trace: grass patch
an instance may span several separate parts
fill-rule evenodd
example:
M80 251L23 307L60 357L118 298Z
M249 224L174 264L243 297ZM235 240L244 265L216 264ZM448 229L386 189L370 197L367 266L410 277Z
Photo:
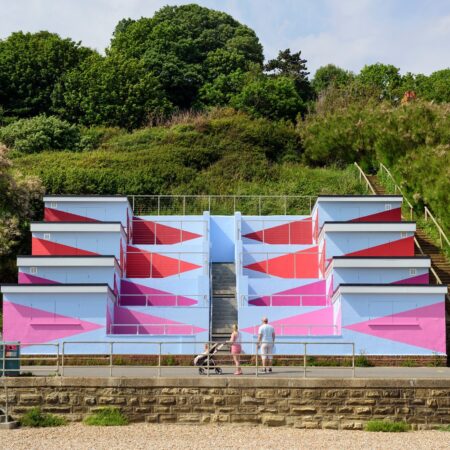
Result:
M437 430L440 431L446 432L450 432L450 423L449 425L443 426L438 428Z
M355 357L355 366L358 367L373 367L373 363L363 354L362 354Z
M411 359L405 359L401 361L400 366L403 367L417 367L417 362Z
M47 413L43 413L40 408L36 407L26 413L20 420L21 426L32 427L55 427L59 426L66 425L67 422L65 418L51 414Z
M384 420L372 420L367 422L365 430L371 432L406 432L411 429L410 425L405 422L401 421L396 422Z
M128 419L122 414L118 408L112 407L106 407L97 411L93 414L84 419L84 424L92 426L122 426L128 424Z

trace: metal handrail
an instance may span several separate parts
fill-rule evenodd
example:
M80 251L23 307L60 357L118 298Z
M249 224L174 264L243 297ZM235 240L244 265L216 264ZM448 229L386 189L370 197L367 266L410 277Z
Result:
M190 329L189 333L184 332L175 334L178 335L193 335L195 327L194 325L184 324L163 324L159 323L139 324L119 324L115 323L110 325L110 334L116 334L139 335L143 334L148 335L167 335L170 328L183 328ZM118 333L114 331L116 327L136 328L136 333ZM142 333L139 332L141 328L145 328L146 327L156 327L158 332L161 328L163 332L159 332L151 333L148 332Z
M440 247L443 248L443 237L449 247L450 245L450 241L449 239L444 232L442 228L434 217L431 212L427 206L424 207L425 217L425 221L429 220L428 219L428 215L431 218L439 232L440 243Z
M372 185L368 179L366 175L362 169L357 163L355 160L354 164L357 168L359 171L359 176L360 182L364 179L368 187L374 196L375 194L376 196L376 192Z
M161 215L161 201L165 199L172 201L180 201L181 203L179 213L186 216L187 205L187 201L193 199L202 201L206 203L202 207L202 211L211 211L212 201L218 199L232 200L233 207L231 208L233 213L237 211L237 203L239 199L252 200L256 200L258 215L261 215L262 208L262 204L264 200L274 199L283 200L283 207L285 215L287 214L287 204L288 200L297 199L306 199L309 204L309 212L311 213L313 201L317 198L317 196L307 195L131 195L127 197L132 200L131 201L133 212L136 213L136 200L141 199L148 199L156 202L156 215Z
M185 307L197 307L194 305L179 305L179 299L180 297L194 300L198 299L198 305L200 305L200 300L203 299L203 306L207 306L208 295L204 294L147 294L143 293L141 294L121 294L117 296L118 300L118 306L144 306L173 307L181 306ZM155 305L149 304L149 299L154 298L161 299L168 298L175 299L175 303L172 305ZM139 304L122 304L122 297L135 297L140 298L145 297L145 305Z
M247 305L253 307L253 305L248 305L249 301L257 299L264 299L269 298L269 304L263 306L273 306L275 307L279 305L273 304L273 300L279 298L279 299L290 298L294 299L298 298L299 300L298 304L289 306L303 306L303 298L322 298L326 297L326 304L322 306L329 306L331 303L328 295L322 294L250 294L248 295L242 295L242 305L246 304L245 303L245 299L247 296ZM311 306L310 304L305 306ZM288 306L286 305L281 305L282 306Z

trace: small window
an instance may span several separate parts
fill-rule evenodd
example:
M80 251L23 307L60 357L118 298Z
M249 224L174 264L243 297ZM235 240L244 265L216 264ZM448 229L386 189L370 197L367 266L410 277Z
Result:
M410 275L416 275L417 273L417 269L415 268L410 268L409 273L410 271Z
M51 238L51 234L49 233L44 233L43 238L45 240L50 240Z
M386 210L391 210L392 209L392 205L390 204L385 204L385 210L388 211Z
M30 267L30 273L33 274L37 274L37 267Z
M51 202L51 208L53 208L53 209L57 208L57 203L55 202Z
M406 232L401 232L401 238L405 238L408 237L408 233Z

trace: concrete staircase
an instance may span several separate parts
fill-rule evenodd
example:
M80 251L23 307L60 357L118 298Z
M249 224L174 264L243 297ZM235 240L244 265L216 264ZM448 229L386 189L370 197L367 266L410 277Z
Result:
M212 300L212 341L223 341L228 340L232 331L232 325L237 322L236 282L235 271L235 267L234 263L212 263L212 291L213 295Z

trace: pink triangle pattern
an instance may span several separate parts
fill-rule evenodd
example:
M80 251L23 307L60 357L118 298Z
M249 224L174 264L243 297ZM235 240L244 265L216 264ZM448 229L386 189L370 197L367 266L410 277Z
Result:
M4 312L4 340L9 341L21 341L23 345L49 342L59 339L65 338L103 328L101 325L71 317L49 312L35 308L14 303L5 300L3 304Z
M180 295L176 295L172 293L125 280L121 280L121 287L120 304L123 306L191 306L197 304L199 301Z
M112 326L112 334L134 334L132 335L143 334L170 335L191 335L206 331L206 329L192 325L183 323L160 317L144 313L115 305L114 314L114 323Z
M249 305L258 306L327 306L327 297L325 293L326 287L326 280L320 280L315 282L273 294L269 296L263 296L249 300Z
M397 281L391 284L429 284L429 275L430 274L427 273Z
M274 328L277 336L290 336L313 335L334 335L333 316L333 309L331 305L330 307L322 308L306 313L293 316L277 320L270 323ZM252 326L242 329L241 331L255 335L258 333L259 325Z
M22 272L18 272L18 283L21 284L60 284L60 283L53 280L48 279L33 275Z
M434 304L371 320L344 326L344 328L364 334L430 350L441 353L445 353L446 349L445 328L445 307L444 302L440 302Z

